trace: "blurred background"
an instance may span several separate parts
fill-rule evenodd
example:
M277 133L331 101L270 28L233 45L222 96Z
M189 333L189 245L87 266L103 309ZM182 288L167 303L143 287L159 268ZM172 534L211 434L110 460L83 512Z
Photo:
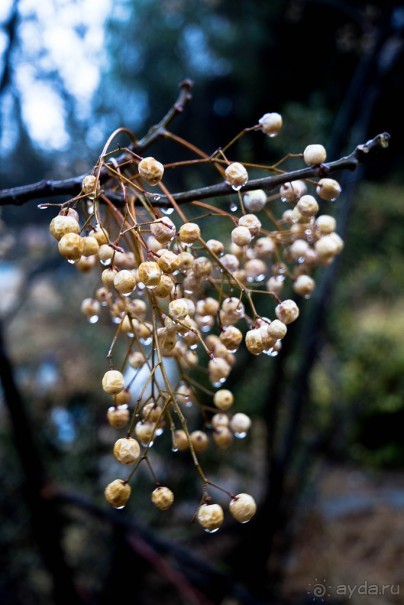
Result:
M373 155L360 169L339 177L344 190L333 210L346 247L336 263L319 271L316 295L302 303L302 315L276 358L241 358L228 384L254 423L251 436L205 463L219 481L254 494L260 511L248 525L235 526L228 519L219 533L208 536L190 522L199 497L193 472L185 462L159 461L174 487L179 504L165 514L151 509L148 488L136 481L134 497L124 511L111 511L102 498L105 480L117 471L111 458L112 435L105 421L106 404L99 387L113 328L88 325L80 313L81 298L94 284L60 258L48 232L52 210L38 210L38 202L1 207L0 258L1 367L0 444L0 602L5 605L108 605L128 598L134 604L229 605L283 603L404 603L404 436L404 354L403 191L404 3L329 0L114 0L2 0L0 7L0 189L79 175L91 170L110 132L123 125L140 137L165 114L177 96L179 83L186 78L193 80L192 101L172 125L173 131L211 154L244 128L253 126L264 113L275 111L283 115L284 126L278 138L244 138L233 150L239 161L273 162L289 152L300 153L309 143L323 143L331 161L349 153L358 145L387 130L392 136L389 148ZM191 172L176 177L174 191L202 185L200 176ZM161 145L160 156L170 162L170 148Z

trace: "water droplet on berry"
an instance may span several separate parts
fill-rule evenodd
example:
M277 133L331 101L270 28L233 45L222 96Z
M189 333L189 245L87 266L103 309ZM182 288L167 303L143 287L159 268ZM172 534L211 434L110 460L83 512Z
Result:
M247 436L247 432L236 432L235 431L234 436L239 439L243 439Z
M73 264L74 264L78 261L71 259L67 259L68 261L68 263Z
M161 427L160 427L156 429L155 434L156 437L160 436L164 433L164 429Z
M120 510L126 507L124 506L126 505L121 505L123 506L114 506L113 508L117 509L115 510Z
M232 185L232 189L235 191L239 191L241 189L241 185Z
M141 442L141 444L143 447L147 447L151 448L153 446L154 442L155 441L150 441L148 442Z
M88 322L91 324L94 324L98 322L99 318L99 316L95 314L96 315L93 315L88 318Z
M219 528L211 529L204 528L204 530L206 533L210 533L211 534L216 532L220 529Z
M48 207L48 205L46 204L39 204L37 207L37 208L42 210L43 209L47 209Z
M238 206L233 200L230 204L230 211L232 212L236 212L238 210Z
M178 447L174 447L174 445L171 449L172 452L175 453L179 451Z
M111 265L112 260L110 257L109 259L101 260L100 259L100 264L104 266L108 266Z
M161 198L161 196L157 194L153 196L153 200L155 201L159 201Z
M146 338L141 338L140 341L142 344L147 346L147 345L151 344L152 340L152 336L150 336Z

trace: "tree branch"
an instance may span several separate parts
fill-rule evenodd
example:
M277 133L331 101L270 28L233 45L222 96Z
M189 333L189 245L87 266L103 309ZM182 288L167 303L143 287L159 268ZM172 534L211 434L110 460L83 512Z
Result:
M388 147L391 136L385 131L363 144L358 145L350 154L337 160L312 167L305 168L271 176L250 180L242 188L242 192L261 188L268 190L272 190L286 182L313 178L321 178L342 170L355 170L366 158L369 153ZM59 181L42 181L32 184L0 191L0 206L9 205L22 205L30 201L46 198L62 194L74 195L80 193L82 180L85 175ZM183 108L185 103L190 97L189 89L190 85L189 80L182 84L181 92L176 103L173 107L159 123L151 128L145 136L136 145L136 150L142 150L164 134L165 125ZM183 192L174 193L171 197L179 204L184 204L193 201L235 193L232 187L225 182L218 184ZM169 198L165 195L159 195L159 199L155 201L155 194L149 193L155 207L165 207L171 205ZM117 195L105 192L108 198L118 206L124 203L122 197ZM108 178L107 169L103 169L102 173L104 181Z

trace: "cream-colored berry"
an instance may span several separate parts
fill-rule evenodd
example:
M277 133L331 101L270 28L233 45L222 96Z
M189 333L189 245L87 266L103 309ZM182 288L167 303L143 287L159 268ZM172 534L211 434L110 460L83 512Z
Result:
M124 427L128 424L130 416L130 412L127 405L120 405L118 406L109 406L107 413L107 420L111 427L120 429Z
M222 426L226 426L226 428L229 424L229 417L224 413L220 412L213 415L211 419L211 423L214 428L215 428Z
M264 339L262 331L258 328L248 330L245 336L245 341L246 347L250 353L254 355L258 355L262 353L266 348Z
M233 432L237 435L243 435L248 432L251 427L251 420L249 416L240 412L235 414L230 420L230 427Z
M150 224L150 229L151 233L157 241L161 244L166 244L170 242L174 237L176 232L176 227L172 220L168 217L163 217L165 218L157 219Z
M317 254L321 259L326 259L333 258L340 251L338 243L333 237L334 233L330 233L332 234L325 235L315 242L314 246Z
M95 175L87 175L82 181L82 193L89 196L92 200L93 199L101 194L101 189L99 181Z
M175 320L183 320L188 314L189 307L188 306L187 299L183 298L179 298L170 302L168 308L168 312L171 318Z
M293 288L296 293L301 296L305 297L309 297L313 291L315 287L315 281L308 275L301 274L297 277L293 284Z
M88 256L96 255L98 251L99 247L99 244L95 237L91 236L88 236L84 237L84 245L83 256L90 257Z
M218 385L224 382L228 377L231 371L231 367L227 361L220 357L209 360L208 367L209 379L213 385Z
M218 530L221 526L223 522L224 516L222 507L218 504L204 504L199 507L197 514L197 520L200 525L207 531L212 533Z
M274 319L268 326L267 328L268 334L277 340L280 339L284 338L287 332L287 326L283 322L278 319Z
M184 430L180 429L178 429L174 431L173 436L173 448L180 451L184 451L188 449L189 447L189 443L188 438Z
M310 166L311 165L317 165L325 162L326 158L326 151L323 145L319 144L311 144L306 147L303 153L303 158L306 164Z
M130 354L128 358L128 362L131 367L135 369L138 369L144 365L146 361L146 359L143 353L139 351L135 351Z
M259 190L254 190L247 192L243 195L243 204L247 210L253 213L258 212L264 208L267 202L267 196L264 190L258 189Z
M252 236L253 237L257 236L262 226L261 222L255 214L247 214L240 217L238 224L238 226L243 226L248 228Z
M311 195L308 194L301 197L298 201L295 208L299 212L302 217L311 217L316 215L319 209L318 201Z
M232 242L241 247L249 245L251 241L252 237L250 230L246 227L242 226L238 226L232 230L231 235Z
M157 262L162 271L166 273L170 274L174 273L179 270L180 266L180 260L177 254L176 254L170 250L164 249L158 252L158 258Z
M221 425L216 427L213 433L213 439L216 445L222 449L229 447L233 441L233 434L227 426Z
M59 241L64 235L68 233L80 234L80 226L77 220L73 216L59 214L51 220L49 228L50 232L55 239Z
M319 215L315 221L315 225L319 232L324 235L327 235L335 231L336 227L336 220L333 216L327 215Z
M132 398L131 392L127 389L124 389L118 393L114 395L114 401L115 405L126 405L130 403Z
M258 122L263 133L272 138L279 134L283 124L283 120L281 114L275 112L271 112L265 114L260 118Z
M206 243L207 248L213 252L217 256L221 256L223 253L224 249L224 245L221 241L214 239L209 239Z
M317 182L316 192L319 196L321 198L328 201L335 201L341 192L341 187L339 183L335 179L327 178L322 178Z
M106 266L111 264L113 258L115 253L115 251L112 247L107 244L101 244L98 250L97 255L102 265Z
M194 260L193 269L195 274L197 278L201 277L205 277L209 276L211 272L213 267L212 263L208 257L200 256Z
M234 297L229 297L223 300L220 313L221 319L223 325L229 325L238 321L244 317L245 313L245 309L243 304L238 298Z
M254 253L257 258L270 258L273 254L275 250L275 245L273 239L267 236L265 236L257 239L254 246Z
M154 186L158 184L161 180L163 176L164 172L164 168L163 164L158 161L153 157L149 156L144 158L139 162L138 166L138 170L139 174L149 185Z
M124 389L124 378L123 374L119 371L115 370L108 370L104 375L102 379L102 387L104 391L108 393L113 395L120 392Z
M295 180L297 181L287 182L280 186L280 192L281 200L284 201L297 202L301 196L307 194L307 187L305 182L300 180Z
M233 254L225 254L221 257L220 261L223 266L224 267L232 274L239 269L240 263L239 259ZM249 234L250 235L250 239L251 239L251 235Z
M108 503L109 503L115 508L123 508L127 503L130 497L131 492L131 488L129 484L125 481L117 479L107 485L104 492L105 497Z
M225 181L235 189L240 189L248 180L248 174L246 168L242 164L238 162L234 162L227 166L225 173Z
M285 324L290 324L298 318L299 314L299 309L296 303L291 299L286 299L276 306L275 313L278 319Z
M162 273L160 281L156 287L154 288L154 292L157 297L161 298L165 298L172 294L173 294L175 285L172 278L168 275Z
M189 222L190 223L185 223L180 227L179 232L179 238L182 243L188 244L192 244L196 242L199 238L201 233L200 228L198 224Z
M178 256L180 263L180 270L185 273L189 271L193 268L194 262L194 257L190 252L184 251L180 253L179 252Z
M233 497L229 505L229 510L231 514L235 520L241 523L245 523L251 520L251 519L255 514L257 509L255 500L250 494L244 493L240 493Z
M141 444L146 445L150 445L150 443L154 437L156 430L156 424L147 420L143 420L136 423L135 428L135 433Z
M296 261L297 260L304 257L304 256L306 252L309 247L309 245L307 241L303 239L297 239L290 245L289 249L289 253L292 259Z
M246 278L248 282L258 281L259 282L265 279L265 274L267 270L267 266L263 260L257 258L253 258L245 263L245 272Z
M231 408L234 402L234 398L233 394L230 390L226 389L220 389L214 394L213 401L215 406L220 410L225 411Z
M145 261L140 264L138 268L138 275L139 281L143 283L147 288L154 289L160 283L162 272L157 262L151 261Z
M113 448L113 453L116 459L123 464L127 465L131 465L135 463L138 459L140 455L140 446L137 440L131 437L124 437L126 438L121 438L116 441Z
M243 339L243 335L241 331L237 328L235 326L229 325L230 326L224 327L220 335L220 340L225 346L229 351L234 352L237 350Z
M133 290L136 285L136 278L135 274L131 271L123 269L116 274L114 278L114 286L117 291L124 295L130 294Z
M84 249L84 238L77 234L72 232L69 232L62 236L58 243L58 247L60 254L70 261L74 262L78 261L81 257L83 253Z
M198 452L202 452L205 451L209 444L209 439L207 434L203 431L199 430L194 430L190 435L190 439L194 449Z
M98 242L100 246L107 243L109 238L108 232L107 231L104 227L98 226L93 230L92 230L91 234Z
M160 510L165 510L169 509L172 505L174 501L174 494L168 487L158 486L152 493L151 499L153 504Z
M98 300L91 298L84 298L81 304L81 310L83 314L91 320L93 318L98 316L101 310L101 305Z

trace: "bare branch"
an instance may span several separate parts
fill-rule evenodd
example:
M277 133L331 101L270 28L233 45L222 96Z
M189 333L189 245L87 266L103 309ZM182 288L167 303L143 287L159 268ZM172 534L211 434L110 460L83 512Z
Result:
M384 132L363 144L358 145L349 155L334 161L315 166L287 172L248 181L241 191L247 191L261 188L267 190L273 190L286 182L315 178L321 178L342 170L354 170L365 161L369 153L388 147L390 139L390 133ZM0 191L0 205L21 205L27 202L62 194L76 194L80 192L83 176L61 181L43 181L30 185ZM172 198L179 204L183 204L198 200L233 194L234 190L226 181L218 184L202 188L172 194ZM173 118L176 112L181 111L185 102L189 97L189 88L182 89L179 97L182 103L177 102L159 124L151 128L145 136L138 142L137 149L141 149L149 145L159 137L164 136L165 120ZM172 205L166 195L160 195L157 201L155 194L149 193L155 207L164 207ZM123 204L123 198L115 194L107 194L109 199L118 206ZM104 181L107 177L107 171L104 171Z

